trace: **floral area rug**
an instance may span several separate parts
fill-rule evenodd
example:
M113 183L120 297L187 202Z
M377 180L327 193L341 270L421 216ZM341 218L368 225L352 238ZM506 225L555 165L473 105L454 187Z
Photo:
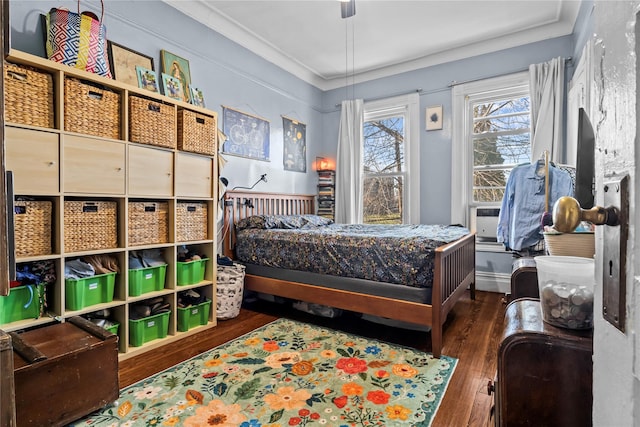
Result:
M438 360L430 354L329 329L286 319L279 319L234 340L195 357L121 390L119 399L111 405L77 422L72 426L230 426L253 427L303 426L430 426L458 361L444 355Z

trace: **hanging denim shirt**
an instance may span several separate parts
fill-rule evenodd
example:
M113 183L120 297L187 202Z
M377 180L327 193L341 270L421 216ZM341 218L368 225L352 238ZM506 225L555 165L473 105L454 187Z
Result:
M541 220L545 210L545 180L543 170L538 161L530 164L520 165L512 170L506 185L498 220L497 241L504 244L508 249L518 251L533 246L543 239ZM571 176L566 172L549 164L549 210L561 196L573 196L573 185Z

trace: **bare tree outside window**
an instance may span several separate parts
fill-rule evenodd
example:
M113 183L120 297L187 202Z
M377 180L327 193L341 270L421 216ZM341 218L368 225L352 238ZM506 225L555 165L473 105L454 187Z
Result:
M363 171L363 223L371 223L398 224L403 222L403 195L406 169L404 165L404 131L405 121L402 115L378 120L373 120L364 122Z
M473 148L473 202L501 203L510 171L519 164L531 161L530 132L530 100L528 96L517 98L472 104L473 130L472 134Z

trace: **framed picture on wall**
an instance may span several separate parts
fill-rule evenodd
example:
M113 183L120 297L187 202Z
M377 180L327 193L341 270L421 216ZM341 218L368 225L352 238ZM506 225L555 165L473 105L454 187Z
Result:
M222 147L223 153L265 161L269 161L270 139L270 124L268 120L227 107L223 106L223 133L228 136Z
M283 116L283 164L284 170L300 172L306 172L306 125L296 120Z
M161 50L162 72L180 81L182 93L181 100L188 103L190 100L189 87L191 83L190 67L188 60L180 57L165 50Z
M115 80L135 86L138 86L138 79L136 67L139 66L152 71L154 70L154 63L153 58L108 40L108 54L111 71Z
M426 130L428 131L435 130L439 130L443 129L443 118L442 120L443 109L442 105L438 105L434 106L426 107Z

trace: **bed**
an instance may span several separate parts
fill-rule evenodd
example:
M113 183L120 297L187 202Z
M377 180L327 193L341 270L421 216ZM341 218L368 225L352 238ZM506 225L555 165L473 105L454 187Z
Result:
M315 195L304 195L231 191L226 193L224 205L224 254L246 265L245 290L313 303L414 324L431 327L431 347L433 355L438 358L441 354L444 322L456 302L468 288L471 298L475 300L475 234L458 230L454 240L447 243L433 245L428 271L399 278L404 284L393 283L384 276L364 278L325 274L254 263L255 256L247 258L248 247L255 249L256 243L244 243L241 236L259 234L251 226L249 231L245 227L258 216L267 217L274 215L294 217L315 214ZM297 228L296 223L291 227L287 225L270 231L269 239L288 231L280 228ZM305 259L315 258L309 251L309 244L304 249ZM259 253L268 254L267 248L262 247ZM245 258L244 262L237 257L239 251ZM306 235L298 239L300 243L308 239ZM430 283L408 283L412 280ZM414 269L420 271L424 266Z

